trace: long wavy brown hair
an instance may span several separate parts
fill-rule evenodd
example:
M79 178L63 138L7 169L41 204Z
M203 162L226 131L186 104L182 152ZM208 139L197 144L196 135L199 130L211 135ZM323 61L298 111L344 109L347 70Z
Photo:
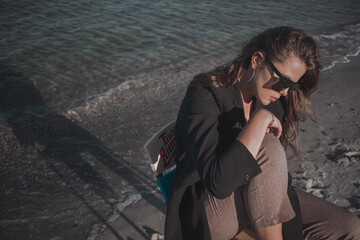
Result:
M317 42L303 31L291 27L283 26L269 29L255 36L243 45L241 54L230 63L219 67L208 73L202 73L194 77L192 84L204 83L212 87L231 87L244 74L249 67L251 62L251 58L255 52L263 52L271 61L278 62L284 62L290 57L297 57L305 63L307 69L305 73L299 81L300 87L289 92L285 98L281 98L281 102L285 110L283 121L283 129L281 141L285 149L290 146L297 155L300 143L298 132L298 125L299 121L304 121L308 118L312 119L311 114L310 94L316 90L319 75L321 67L319 61L319 51Z

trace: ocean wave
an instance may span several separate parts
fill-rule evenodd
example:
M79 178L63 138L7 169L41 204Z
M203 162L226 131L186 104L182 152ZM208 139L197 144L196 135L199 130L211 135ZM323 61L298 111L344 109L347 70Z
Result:
M349 57L358 56L360 51L360 23L355 23L344 25L334 29L328 30L327 32L316 35L315 36L320 46L321 60L324 67L323 67L322 71L326 71L332 68L339 63L346 63L350 62Z
M348 54L341 58L343 59L339 60L336 60L332 61L330 65L326 66L322 69L323 72L328 70L334 67L336 64L341 63L349 63L350 61L349 57L355 57L359 55L360 53L360 46L358 50L356 53L354 53Z
M138 97L137 101L149 93L153 94L153 98L159 97L161 89L167 88L170 96L179 84L185 86L191 79L197 73L210 70L229 61L236 56L238 46L234 45L226 51L223 49L209 53L205 53L195 57L190 57L181 61L167 64L160 67L138 72L130 76L127 76L125 80L118 85L108 90L101 93L92 95L86 98L83 103L66 110L65 114L71 118L79 120L82 112L86 115L101 114L101 112L115 105L123 104L134 100L134 96ZM322 71L326 71L332 68L337 64L342 63L347 63L350 61L349 57L358 56L360 53L360 23L354 23L338 27L335 29L313 34L320 46L321 60L323 67Z
M85 101L85 104L75 107L66 111L65 115L66 115L71 118L75 118L76 120L80 120L79 112L85 112L88 114L94 113L98 113L100 107L101 108L102 108L109 103L113 102L113 101L115 97L120 95L126 91L131 91L131 89L135 89L143 87L146 83L143 79L139 79L137 80L128 80L122 83L118 86L114 88L112 88L100 94L96 95L94 95L88 98L89 100Z

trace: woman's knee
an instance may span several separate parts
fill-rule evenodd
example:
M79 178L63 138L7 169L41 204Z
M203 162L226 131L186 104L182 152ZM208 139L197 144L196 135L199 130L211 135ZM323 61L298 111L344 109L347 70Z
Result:
M269 133L265 135L264 139L256 159L262 171L262 173L257 176L253 178L249 185L249 188L253 189L253 188L257 189L261 186L267 185L270 190L271 188L274 192L274 195L282 195L287 192L288 182L288 173L286 157L285 152L280 142L274 135Z
M287 174L288 169L287 168L287 164L286 155L283 147L279 140L273 134L269 133L265 134L265 135L256 159L261 168L263 172L268 170L272 171L276 170Z

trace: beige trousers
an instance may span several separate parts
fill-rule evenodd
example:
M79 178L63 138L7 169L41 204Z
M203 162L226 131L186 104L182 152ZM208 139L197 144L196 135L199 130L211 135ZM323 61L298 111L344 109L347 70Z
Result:
M205 206L211 234L213 240L227 239L231 239L239 233L245 228L250 227L262 228L291 220L295 215L287 195L288 171L286 158L284 150L279 140L271 134L266 134L256 159L262 169L262 173L252 179L246 187L237 189L230 197L223 199L217 199L205 189ZM310 194L301 191L297 191L301 208L303 226L305 239L360 239L360 221L356 216L345 210Z

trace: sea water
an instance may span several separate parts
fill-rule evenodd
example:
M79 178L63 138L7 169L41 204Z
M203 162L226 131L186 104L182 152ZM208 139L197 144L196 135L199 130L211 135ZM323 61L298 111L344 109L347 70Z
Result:
M172 82L183 81L177 74L196 64L197 68L192 73L210 69L231 59L239 53L243 42L265 29L282 25L287 25L303 29L317 38L320 43L323 64L326 69L332 66L334 62L343 61L348 54L358 54L360 45L360 2L348 0L342 1L313 0L301 1L282 0L273 2L264 0L258 1L165 1L161 0L147 1L142 0L124 1L107 0L103 1L88 0L70 1L66 0L56 1L33 1L25 0L17 1L3 0L0 4L0 63L3 71L16 71L31 81L47 103L58 110L65 111L83 104L109 90L118 91L129 91L140 86L149 85L160 78L164 80L158 84L168 84L170 77ZM169 78L163 79L163 74L167 74ZM192 74L185 78L191 80Z

